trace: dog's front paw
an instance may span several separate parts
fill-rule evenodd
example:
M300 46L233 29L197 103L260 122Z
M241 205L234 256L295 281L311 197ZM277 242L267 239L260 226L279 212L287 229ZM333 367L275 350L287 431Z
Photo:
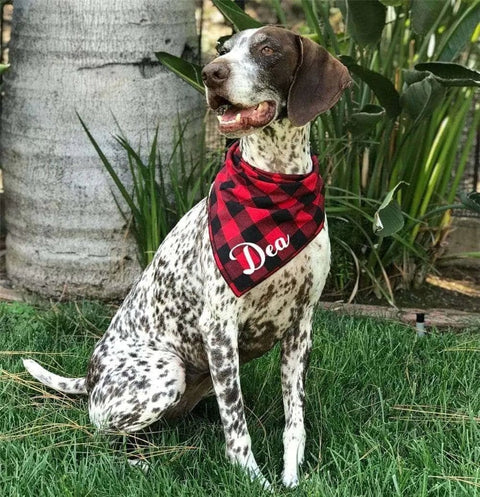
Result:
M270 483L263 475L255 460L255 458L250 450L246 457L239 460L235 460L234 463L239 464L247 473L250 477L252 481L256 481L266 490L272 491L272 487Z
M283 485L288 488L294 488L298 486L299 482L299 480L297 472L286 472L284 471L282 478Z
M255 462L253 465L250 465L245 468L250 477L252 481L256 481L266 490L272 490L272 487L269 481L265 478L260 470L256 464Z

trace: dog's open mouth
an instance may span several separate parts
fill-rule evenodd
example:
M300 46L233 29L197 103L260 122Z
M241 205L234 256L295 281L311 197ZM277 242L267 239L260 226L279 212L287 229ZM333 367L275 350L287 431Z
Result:
M219 131L223 133L234 133L240 131L245 131L249 129L262 127L266 125L275 118L276 110L276 104L272 101L263 101L255 106L249 107L243 107L234 105L230 103L221 104L216 110L217 116L219 123Z

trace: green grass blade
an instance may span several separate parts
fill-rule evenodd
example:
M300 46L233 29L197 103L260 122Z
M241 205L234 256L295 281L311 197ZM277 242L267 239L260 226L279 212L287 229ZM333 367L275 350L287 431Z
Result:
M139 212L133 201L133 199L124 186L116 172L111 164L101 149L85 124L77 112L77 116L83 128L101 160L105 168L110 175L122 196L128 205L135 217L139 216Z

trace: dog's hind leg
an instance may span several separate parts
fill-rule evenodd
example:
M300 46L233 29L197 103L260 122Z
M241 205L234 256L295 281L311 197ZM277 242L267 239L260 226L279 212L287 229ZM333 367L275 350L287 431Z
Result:
M191 375L187 373L186 388L180 401L173 406L168 408L165 413L165 418L170 419L179 418L191 412L202 399L214 394L214 392L211 377L209 372Z
M89 391L89 413L91 422L103 431L110 431L130 433L143 429L162 417L168 409L173 407L180 401L185 390L185 369L182 360L175 354L169 351L155 350L137 345L134 354L125 351L107 363L98 361L94 354L90 365L90 369L87 378L87 384Z

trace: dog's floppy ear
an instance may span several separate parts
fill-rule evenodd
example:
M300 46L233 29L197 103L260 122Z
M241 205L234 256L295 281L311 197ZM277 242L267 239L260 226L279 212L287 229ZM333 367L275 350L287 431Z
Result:
M299 52L299 60L293 80L289 90L287 106L288 117L294 126L302 126L311 121L317 116L331 108L339 99L344 91L352 82L347 68L339 61L330 55L328 51L316 43L304 37L296 36Z

